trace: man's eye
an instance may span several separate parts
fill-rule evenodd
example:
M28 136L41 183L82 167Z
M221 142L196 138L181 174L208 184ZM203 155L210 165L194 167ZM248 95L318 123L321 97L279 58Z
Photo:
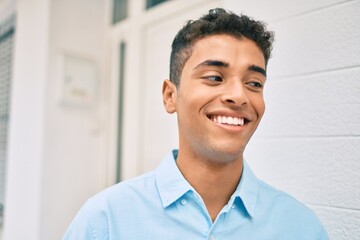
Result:
M222 81L222 77L218 76L205 76L204 78L211 81L217 82L221 82Z
M260 82L255 82L257 81L253 82L249 82L248 85L252 86L250 87L259 88L263 88L263 84Z

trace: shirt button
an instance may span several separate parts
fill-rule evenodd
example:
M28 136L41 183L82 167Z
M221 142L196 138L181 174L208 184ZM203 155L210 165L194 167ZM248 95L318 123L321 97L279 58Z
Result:
M209 239L210 240L216 240L216 238L214 234L210 234Z
M180 203L182 204L180 205L186 205L187 201L184 199L182 199Z
M236 205L234 203L231 207L232 209L236 208Z

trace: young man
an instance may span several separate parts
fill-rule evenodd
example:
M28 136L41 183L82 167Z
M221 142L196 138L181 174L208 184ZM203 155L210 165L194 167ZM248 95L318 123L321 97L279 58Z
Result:
M118 184L98 194L86 202L73 221L65 234L63 239L167 239L246 239L303 240L328 239L325 231L317 218L312 211L288 195L269 186L257 179L244 161L243 156L244 149L258 125L264 113L265 107L263 96L263 90L266 79L266 69L272 46L273 36L261 22L255 21L243 15L239 16L221 9L214 9L198 20L189 22L179 31L172 45L170 69L170 80L165 80L163 87L163 100L166 112L177 113L179 137L179 149L171 152L163 161L157 169L142 176Z

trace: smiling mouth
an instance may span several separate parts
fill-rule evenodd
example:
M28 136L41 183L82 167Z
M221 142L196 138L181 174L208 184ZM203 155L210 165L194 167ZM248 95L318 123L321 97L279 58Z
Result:
M220 124L236 126L242 126L248 122L249 121L243 118L234 117L226 116L222 116L214 115L212 116L208 116L209 119L214 122Z

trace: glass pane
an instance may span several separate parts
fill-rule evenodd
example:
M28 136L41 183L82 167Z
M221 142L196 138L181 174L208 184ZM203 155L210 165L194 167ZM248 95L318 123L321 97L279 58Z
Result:
M127 18L127 0L113 0L113 24L114 24L126 18Z
M0 227L2 224L3 211L4 205L5 185L5 181L7 157L7 137L9 121L10 99L11 86L12 78L12 72L13 50L15 27L15 15L5 21L0 23Z
M121 167L122 161L121 157L122 151L122 146L123 124L123 106L124 86L125 78L124 80L125 68L126 45L124 41L120 43L119 52L119 58L120 62L119 69L119 85L118 106L118 119L117 148L118 146L117 152L117 156L116 177L116 182L120 182L121 180Z
M166 1L169 1L167 0L147 0L147 3L146 8L148 9L152 7L157 5Z

